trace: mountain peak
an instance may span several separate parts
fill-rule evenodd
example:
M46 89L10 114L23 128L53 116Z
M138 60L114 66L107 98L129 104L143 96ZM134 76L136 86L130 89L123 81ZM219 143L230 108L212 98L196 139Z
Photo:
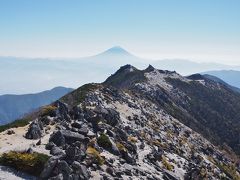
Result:
M141 81L145 80L144 72L140 70L139 70L133 66L129 64L122 66L121 68L108 78L106 80L104 83L106 85L115 86L113 87L121 88L125 88L129 87L137 82L141 82Z
M148 64L150 65L145 69L145 72L150 72L155 70L155 69L152 65Z
M105 51L104 50L104 54L117 54L130 55L130 53L123 48L119 46L115 46L111 48Z

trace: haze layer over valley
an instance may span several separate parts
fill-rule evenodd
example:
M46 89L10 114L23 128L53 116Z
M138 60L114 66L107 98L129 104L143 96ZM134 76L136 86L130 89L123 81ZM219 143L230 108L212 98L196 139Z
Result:
M126 50L118 46L116 46L105 51L97 55L84 58L77 58L71 59L61 58L55 59L46 59L36 58L32 59L28 58L6 57L0 57L0 94L18 94L33 93L46 90L58 86L70 87L75 88L86 83L93 82L102 82L110 75L120 67L126 64L131 64L140 69L144 69L149 63L160 69L176 71L183 75L188 75L201 72L216 70L240 70L240 67L214 63L198 63L191 61L178 59L156 60L151 60L137 57ZM227 82L231 84L232 81Z

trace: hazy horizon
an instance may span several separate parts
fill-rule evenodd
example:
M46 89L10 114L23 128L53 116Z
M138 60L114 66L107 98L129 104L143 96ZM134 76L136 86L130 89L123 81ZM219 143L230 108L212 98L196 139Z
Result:
M0 33L0 56L4 56L44 58L77 58L91 56L107 49L115 45L119 45L141 58L157 60L166 59L186 59L197 62L213 62L227 64L240 64L240 23L239 19L240 15L239 9L240 1L214 0L210 2L206 0L195 2L187 0L179 1L173 0L167 1L159 0L141 1L133 0L113 1L107 0L99 1L95 0L89 1L78 1L74 0L70 2L61 0L44 1L37 1L23 0L25 1L12 0L12 1L0 1L0 22L1 26Z
M79 59L62 59L58 60L40 59L32 59L9 57L0 57L0 67L5 67L0 69L0 82L1 80L0 89L0 94L25 94L43 91L58 86L62 86L76 88L84 84L93 82L98 83L103 82L108 77L119 69L122 65L130 64L142 70L146 68L150 64L158 69L175 71L183 75L188 75L207 71L220 70L238 70L240 73L240 66L233 66L216 63L197 63L187 60L177 60L171 59L156 61L151 61L146 59L140 58L135 54L134 55L130 52L120 47L114 47L93 56L84 57Z
M145 57L142 57L137 54L134 54L123 47L121 46L113 46L94 54L86 56L70 57L36 57L18 56L2 56L0 55L1 58L17 58L25 60L41 59L44 60L59 60L63 61L72 60L85 60L86 58L90 58L98 55L104 53L109 50L116 47L123 48L121 49L125 50L132 55L136 57L148 61L145 63L153 63L157 61L173 60L180 61L186 61L198 63L203 64L207 63L212 64L210 63L217 64L229 65L236 66L240 66L240 62L236 63L221 62L215 61L208 61L192 59L182 58L167 58L169 57L163 58L157 58L153 59Z

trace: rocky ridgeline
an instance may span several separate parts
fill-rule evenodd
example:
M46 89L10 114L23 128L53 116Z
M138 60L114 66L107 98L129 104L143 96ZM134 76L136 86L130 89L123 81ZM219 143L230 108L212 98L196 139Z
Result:
M183 124L167 112L160 103L177 103L180 96L183 100L182 104L188 103L188 96L183 92L175 88L166 81L165 78L179 79L185 82L192 81L192 80L184 78L174 72L164 71L156 71L153 67L146 68L144 77L138 72L125 81L123 79L131 73L137 70L129 65L120 69L123 76L119 77L124 83L117 82L118 88L111 86L107 81L102 84L92 84L90 89L80 88L77 90L51 105L52 109L32 122L26 134L26 138L33 139L40 139L46 132L49 126L54 126L55 130L51 135L46 146L52 156L45 166L45 168L41 174L41 178L46 179L58 180L63 179L69 180L86 179L163 179L167 180L190 179L233 179L239 177L238 168L226 153L222 152L202 136ZM82 98L78 103L72 103L76 94ZM170 98L163 91L167 91ZM162 92L157 87L161 86ZM113 78L110 82L114 84Z

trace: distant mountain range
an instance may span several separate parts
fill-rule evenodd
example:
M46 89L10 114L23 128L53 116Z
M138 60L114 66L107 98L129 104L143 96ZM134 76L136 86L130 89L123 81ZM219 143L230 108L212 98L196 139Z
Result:
M210 80L212 80L218 83L220 83L226 86L236 92L240 93L240 88L230 85L221 79L215 76L207 74L203 74L202 76Z
M5 94L9 93L14 94L25 94L31 92L37 92L49 89L54 86L63 85L61 86L77 88L79 86L89 82L102 82L113 72L117 70L119 66L126 64L131 64L140 69L142 69L149 64L153 64L156 68L176 71L183 75L189 75L195 73L217 70L240 70L240 67L231 66L222 64L212 63L198 63L186 60L177 59L159 60L152 60L140 58L130 53L124 49L118 46L116 46L105 51L97 55L88 57L71 59L49 59L37 58L33 59L12 57L0 57L0 94Z
M66 94L72 91L74 89L62 87L56 87L56 88L38 93L34 94L16 95L4 95L0 96L0 125L8 123L22 116L26 113L28 113L35 109L53 102Z
M201 74L207 74L218 77L219 78L229 84L236 87L240 88L240 71L228 70L222 70L218 71L208 71Z
M240 70L240 66L232 66L223 64L215 63L209 63L203 62L205 63L199 63L187 60L181 59L164 59L166 60L161 60L151 63L155 66L159 68L173 71L177 71L179 73L183 75L188 75L193 74L199 72L217 70Z

